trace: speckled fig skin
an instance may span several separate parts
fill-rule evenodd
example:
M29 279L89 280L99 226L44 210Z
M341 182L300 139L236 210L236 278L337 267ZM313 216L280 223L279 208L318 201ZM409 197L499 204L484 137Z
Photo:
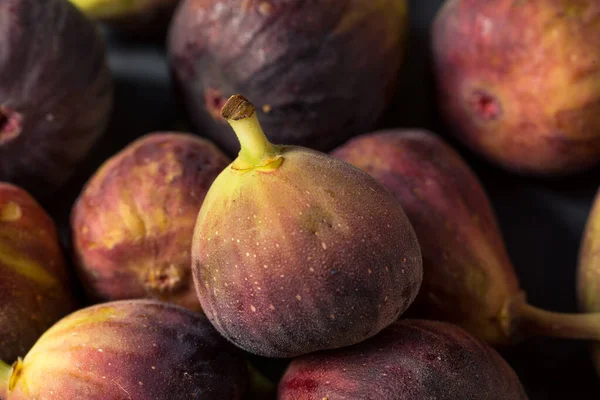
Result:
M278 400L353 400L357 399L398 400L455 400L459 399L480 400L526 400L527 396L516 374L495 350L456 326L442 322L418 320L399 320L376 336L355 346L303 356L292 361L279 385Z
M440 11L433 25L433 50L441 107L455 135L478 153L507 169L525 174L560 175L584 170L600 162L600 18L600 3L592 0L540 0L532 1L510 0L448 0Z
M424 274L423 283L415 304L411 309L411 315L426 316L431 319L448 320L461 326L482 339L495 344L503 344L511 340L511 321L505 315L512 301L521 298L519 286L488 198L475 175L455 151L439 137L427 131L411 130L387 130L359 136L333 151L332 155L359 167L374 177L399 200L416 232L422 251Z
M352 345L372 336L397 319L413 301L419 289L422 277L420 248L411 225L398 202L370 176L347 163L316 151L295 146L282 146L281 151L282 163L276 170L267 172L256 169L247 172L228 167L217 178L211 187L198 216L192 250L194 278L202 307L213 324L224 336L249 352L269 357L291 357L315 351Z
M152 300L123 300L92 306L73 313L56 324L44 334L22 361L13 366L11 382L0 382L0 397L6 400L24 400L35 399L58 400L84 399L89 400L173 400L182 399L212 400L223 399L240 400L247 388L247 368L242 353L218 334L204 316L178 306Z
M0 74L3 78L0 84L0 180L16 183L36 196L44 196L53 192L66 182L106 128L112 107L113 85L106 62L104 42L94 26L66 0L0 0L0 46L3 50L0 55Z
M39 337L54 323L72 310L75 306L70 287L70 281L64 256L62 251L54 222L35 200L27 192L13 185L0 182L0 360L11 362L27 352Z
M103 301L133 298L153 298L174 303L196 311L200 309L190 270L191 260L190 251L195 222L206 193L216 177L231 161L212 142L192 135L172 132L155 132L138 139L104 163L88 182L73 207L71 221L74 260L87 292L95 301Z
M169 23L180 0L69 0L74 4L85 14L91 19L107 25L123 33L142 38L149 38L158 37L166 35Z
M589 215L582 241L579 258L577 288L579 304L582 311L589 312L600 312L600 190L596 196L590 215ZM597 370L600 375L600 344L594 343L592 349L592 356Z
M390 102L396 88L404 50L407 22L407 5L405 0L279 0L182 0L171 23L168 41L169 60L175 86L195 128L207 135L232 156L241 148L219 112L227 98L235 93L242 93L253 101L257 107L258 117L273 143L305 146L326 152L354 135L373 129Z

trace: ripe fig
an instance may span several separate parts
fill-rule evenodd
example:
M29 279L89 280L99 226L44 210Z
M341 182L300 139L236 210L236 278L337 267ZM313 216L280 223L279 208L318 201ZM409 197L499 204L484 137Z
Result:
M0 359L11 362L21 355L26 353L39 337L54 323L72 310L75 306L66 264L54 222L40 205L27 192L13 185L0 182Z
M219 335L202 314L195 313L179 306L152 300L139 299L108 302L76 311L58 322L43 335L25 357L11 366L0 363L0 398L7 400L43 399L48 400L83 399L90 400L162 400L185 399L212 400L223 399L240 400L247 389L248 372L242 352Z
M112 105L112 82L106 62L104 42L92 24L66 0L0 0L0 45L3 49L0 55L0 74L3 78L0 84L0 180L15 183L36 196L45 196L56 190L67 181L80 161L84 158L107 126Z
M494 345L507 345L536 334L565 338L600 339L600 313L580 314L564 314L545 311L527 304L524 292L520 289L517 277L506 250L490 201L472 170L454 150L439 137L427 131L390 130L359 136L332 152L334 156L351 163L372 175L398 199L416 232L422 250L424 277L419 295L411 309L410 316L449 321L462 327L474 335Z
M265 137L252 105L243 96L235 95L224 105L223 114L235 131L242 148L237 159L218 176L211 187L199 212L192 245L192 271L201 306L210 320L223 335L246 351L263 356L287 358L319 350L351 345L371 337L397 319L410 306L418 291L422 277L422 264L419 246L414 232L399 203L372 177L347 163L314 150L297 146L273 145Z
M515 372L493 348L475 338L457 326L443 322L419 320L399 320L373 338L354 346L302 356L292 361L279 384L278 400L332 399L341 400L368 399L387 400L452 400L459 399L482 400L526 400L527 396Z
M433 26L433 54L439 90L440 105L456 136L475 151L507 169L521 173L555 175L572 173L586 169L600 162L600 18L600 2L585 0L541 0L531 1L509 0L448 0L439 12Z
M174 303L196 311L200 309L190 269L191 261L190 251L195 222L201 205L208 189L216 177L231 161L211 142L188 134L155 132L138 139L103 164L87 183L72 210L71 225L75 263L89 296L97 301L102 301L138 298L153 298Z
M91 19L108 25L118 30L137 36L153 36L166 33L169 23L180 0L69 0L76 6L87 16Z
M199 131L204 132L231 155L239 152L239 145L229 132L226 120L221 117L220 111L228 97L236 93L244 93L259 106L257 112L266 131L270 133L275 143L304 146L326 152L354 135L371 130L380 119L395 93L404 51L407 23L407 0L372 0L368 1L346 0L309 1L301 0L183 0L177 10L170 27L168 42L169 61L175 86L194 126Z
M577 292L581 309L586 312L600 312L600 189L596 196L592 210L587 221L580 251L578 270ZM600 343L594 343L592 348L593 360L600 375Z

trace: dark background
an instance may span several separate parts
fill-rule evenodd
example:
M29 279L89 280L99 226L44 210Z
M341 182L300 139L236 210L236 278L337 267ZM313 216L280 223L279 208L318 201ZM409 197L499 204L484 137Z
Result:
M586 219L600 181L600 169L562 179L548 179L520 177L502 171L481 160L447 136L447 130L438 118L433 94L428 35L431 21L443 0L409 0L411 17L409 48L402 74L402 83L395 103L390 109L383 126L420 127L427 128L445 136L461 153L479 176L491 199L518 276L531 304L555 311L576 312L575 277L579 247ZM45 204L60 225L63 238L67 243L68 215L72 204L85 182L102 162L139 136L153 131L166 130L184 130L172 91L162 42L135 40L106 31L109 44L110 65L114 73L116 101L112 123L108 132L78 172L72 183ZM533 338L502 353L518 373L532 400L573 398L583 400L600 399L600 381L589 358L587 344L582 342L541 338ZM259 360L270 376L276 378L285 362Z

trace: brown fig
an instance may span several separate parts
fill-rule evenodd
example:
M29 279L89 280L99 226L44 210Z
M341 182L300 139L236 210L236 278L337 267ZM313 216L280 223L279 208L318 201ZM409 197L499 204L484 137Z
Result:
M168 42L169 61L175 87L195 129L207 135L229 154L235 155L240 149L220 111L227 99L236 93L243 93L257 105L257 114L274 143L304 146L321 151L328 151L354 135L374 129L391 101L396 89L405 46L408 13L406 0L182 0L170 26Z
M75 306L70 286L71 281L54 222L41 206L25 191L10 184L0 183L0 360L11 362L21 355L25 354L40 336L54 323L72 310Z
M457 326L443 322L407 319L396 322L371 339L354 346L302 356L292 361L279 384L278 400L347 400L366 399L389 400L526 400L527 396L515 372L494 349L469 334Z
M216 328L227 338L249 352L268 357L291 357L319 350L348 346L367 339L395 321L409 306L417 294L422 277L420 249L413 230L400 205L392 195L369 175L345 162L314 150L297 146L273 145L265 137L252 105L244 97L235 95L224 105L223 114L237 134L242 148L237 158L218 176L209 190L198 216L192 245L193 275L202 308Z
M600 340L600 313L578 314L564 314L545 311L527 304L525 295L520 288L489 200L474 173L456 152L438 136L426 131L390 130L359 136L331 153L364 170L373 176L398 199L415 230L422 250L424 274L422 288L411 310L411 316L450 321L464 328L476 336L494 345L506 345L536 334L558 337Z
M153 298L174 303L196 311L200 310L190 269L191 261L190 251L195 222L206 193L215 178L231 161L211 142L189 134L155 132L138 139L104 163L87 183L72 209L71 226L75 263L88 293L94 301L104 301L137 298Z
M4 400L185 400L241 400L248 386L248 372L242 352L218 334L204 316L178 306L153 300L137 299L108 302L76 311L59 321L46 332L25 356L10 367L0 361L0 397Z
M510 170L528 174L566 174L586 169L600 162L600 37L600 2L587 0L537 0L533 1L511 0L446 0L433 25L433 54L441 107L454 134L474 150L494 162Z
M66 0L0 0L0 75L2 79L0 83L0 181L13 182L36 196L45 196L56 190L66 182L106 128L111 111L113 87L106 61L105 47L101 37L89 20Z
M600 312L600 189L597 194L586 225L580 251L578 270L578 296L581 309L586 312ZM592 349L593 360L597 370L600 375L600 343L594 343Z

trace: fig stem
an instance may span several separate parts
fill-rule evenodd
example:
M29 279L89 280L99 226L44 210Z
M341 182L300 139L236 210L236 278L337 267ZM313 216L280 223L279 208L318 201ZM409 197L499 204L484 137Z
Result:
M579 313L574 314L553 312L540 309L523 302L517 309L516 314L521 332L527 335L537 335L550 337L587 340L600 340L600 313Z
M241 95L233 95L228 100L223 107L221 112L222 116L226 119L234 131L241 145L241 149L238 156L233 165L234 169L245 170L256 168L269 169L274 169L280 164L282 160L279 148L270 143L264 133L256 115L255 108L251 102Z
M276 395L276 386L267 378L263 375L249 362L247 362L248 369L250 378L250 389L246 400L268 400L275 399Z
M8 390L9 383L11 379L13 367L0 360L0 398L5 398Z
M123 16L129 14L133 14L143 9L144 6L147 1L133 0L70 0L75 6L87 16L94 19L109 19Z

